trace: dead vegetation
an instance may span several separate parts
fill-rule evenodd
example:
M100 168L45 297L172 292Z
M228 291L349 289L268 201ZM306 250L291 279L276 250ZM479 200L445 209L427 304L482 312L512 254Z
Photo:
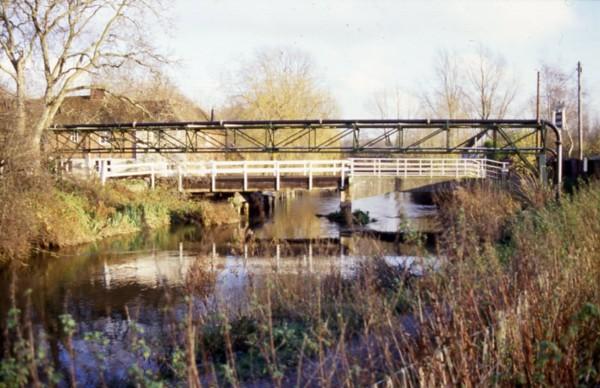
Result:
M248 284L250 299L244 309L231 309L226 302L216 304L216 310L210 310L214 277L202 269L191 271L187 278L184 319L174 320L165 348L141 347L139 335L130 338L133 353L140 351L139 366L146 362L167 364L162 369L130 370L128 381L144 386L154 384L175 385L179 382L192 386L217 385L294 386L433 386L464 385L593 386L600 383L600 295L600 259L597 253L600 249L600 186L593 184L559 203L551 201L540 207L529 206L492 187L467 187L451 195L453 207L444 207L443 216L449 227L440 245L440 266L418 278L407 268L395 268L378 259L369 260L348 277L335 272L327 275L304 273L291 277L273 272L265 281ZM35 337L30 347L20 347L12 340L2 363L20 366L25 381L34 381L29 350L43 345L43 337ZM27 319L17 314L25 328ZM40 380L46 379L47 374L40 372ZM171 308L177 311L175 300Z

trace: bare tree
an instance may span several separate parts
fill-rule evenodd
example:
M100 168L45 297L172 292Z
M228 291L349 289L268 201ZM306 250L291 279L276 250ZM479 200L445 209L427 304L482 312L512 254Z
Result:
M437 55L434 70L433 84L425 91L421 95L422 104L425 111L429 114L435 117L453 119L467 116L464 102L464 96L465 92L463 87L464 81L464 76L461 70L461 66L457 56L450 53L446 50L440 50Z
M517 91L517 84L514 78L511 77L506 66L505 59L498 55L495 55L490 51L482 46L480 46L474 61L466 66L466 86L464 95L466 108L469 110L471 116L482 119L505 118L515 98Z
M375 114L382 119L390 118L413 118L418 110L418 106L415 103L415 98L402 90L399 86L394 86L396 87L383 89L375 92L367 103L367 109Z
M74 92L88 88L90 76L105 68L118 68L132 62L139 66L154 66L165 61L148 42L145 37L145 25L148 21L148 14L152 15L160 5L158 0L1 0L0 9L1 48L0 53L3 73L8 74L13 81L19 113L15 131L30 136L32 151L38 150L44 130L51 124L66 96ZM32 124L30 133L25 133L24 116L25 96L24 91L37 81L41 81L41 110Z
M25 80L26 70L26 65L30 62L35 46L35 34L32 25L28 22L28 15L22 3L12 0L0 0L0 71L13 83L14 87L15 111L14 115L16 119L13 125L17 136L22 136L25 130L25 120L26 84Z
M419 110L418 100L409 94L403 91L398 85L394 87L383 89L375 92L366 104L367 109L382 119L406 119L413 118ZM390 131L384 128L385 143L388 147L394 142L394 137L401 136L397 134L394 136L389 135ZM407 139L403 133L403 139Z
M560 109L564 109L565 113L563 132L568 140L567 154L570 156L574 148L574 144L571 133L570 128L577 120L577 87L574 70L569 73L556 66L548 64L542 64L540 72L541 83L540 92L540 114L542 119L552 121L554 111ZM584 110L584 122L589 118ZM531 101L536 101L534 96ZM584 91L584 98L586 94Z

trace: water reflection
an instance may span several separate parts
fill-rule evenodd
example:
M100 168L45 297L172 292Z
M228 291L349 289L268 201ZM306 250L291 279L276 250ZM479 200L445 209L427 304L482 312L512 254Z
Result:
M362 261L381 256L392 265L410 265L416 275L426 267L435 265L435 260L423 259L423 247L381 241L367 236L342 237L338 226L316 215L335 211L340 204L337 196L306 195L291 202L279 203L272 219L252 232L238 226L202 230L191 227L162 230L119 238L53 253L39 253L29 266L19 269L12 275L7 269L0 273L0 328L4 327L10 304L9 287L12 277L17 276L17 290L30 289L33 315L38 328L49 337L51 357L64 363L67 356L59 341L59 315L69 311L80 327L75 340L80 365L93 364L87 346L80 336L84 331L100 331L110 340L105 353L117 378L124 378L127 371L121 366L131 361L130 347L125 340L128 330L128 320L134 318L144 329L149 343L164 341L174 334L169 332L170 322L180 320L185 310L183 296L190 292L199 297L197 311L208 311L224 305L231 311L242 311L250 304L251 290L260 290L271 276L275 276L289 284L302 283L312 274L319 276L334 274L350 278ZM368 211L379 220L370 228L386 231L395 230L405 218L412 222L430 217L433 208L416 204L402 195L391 194L357 201L355 206ZM90 378L82 367L80 382ZM25 306L22 293L18 305Z
M339 236L340 231L339 226L323 217L318 217L319 214L324 215L338 210L340 202L338 193L322 193L316 192L314 193L300 193L292 200L276 200L274 208L273 216L257 229L256 233L259 238L290 239L306 238L335 237Z
M376 221L368 225L368 229L384 232L394 232L399 230L408 229L426 232L435 230L437 227L434 217L436 213L436 207L432 204L419 204L414 201L411 193L398 192L394 192L372 197L366 198L353 201L352 206L353 210L360 209L364 211L369 211L371 217L375 218Z
M214 299L229 300L239 299L251 274L257 282L261 275L271 272L282 274L321 273L332 272L350 274L358 261L375 256L385 256L399 263L410 257L423 254L421 249L378 240L367 236L341 237L339 226L315 215L334 211L339 205L338 195L306 195L289 202L278 203L273 218L252 233L238 226L234 226L202 230L191 227L157 231L108 240L82 247L62 250L58 253L40 253L29 266L18 271L20 290L31 289L35 310L43 317L54 317L68 305L75 309L79 318L84 320L92 317L122 315L124 306L145 309L159 308L164 302L164 289L176 293L180 292L192 268L201 268L214 276ZM406 220L415 224L431 218L432 206L415 204L406 194L394 193L378 197L357 200L354 206L369 211L378 221L369 227L375 230L395 230ZM8 309L8 274L5 270L0 276L0 314L5 314Z
M272 218L257 228L256 233L260 238L287 239L329 237L336 237L340 235L341 226L317 215L324 215L339 210L340 200L338 193L317 193L303 193L290 201L277 201ZM435 232L438 228L435 218L436 206L427 201L420 203L416 202L411 193L392 192L376 196L353 200L351 209L356 210L368 211L371 217L377 220L367 226L366 229L375 231L388 233L406 230L415 230L423 232Z

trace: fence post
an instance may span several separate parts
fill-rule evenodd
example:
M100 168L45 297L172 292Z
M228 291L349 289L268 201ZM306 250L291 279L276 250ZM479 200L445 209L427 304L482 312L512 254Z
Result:
M278 191L280 190L280 174L279 161L275 161L274 165L276 182L275 187L277 192Z
M308 164L308 169L309 169L308 173L309 173L308 187L309 191L312 190L313 182L313 175L312 166L312 162L311 160Z
M182 167L179 163L178 165L178 190L179 192L183 192Z
M211 161L211 192L215 192L216 190L216 176L217 174L216 163L215 161Z
M101 185L104 186L106 182L107 178L107 165L105 160L101 160L100 163L100 171Z
M154 163L152 163L151 166L151 189L154 190L155 188L155 174Z
M459 176L459 160L454 159L453 163L455 171L455 176L458 180Z
M341 189L344 189L345 181L345 161L341 161L340 167L341 177L341 183L340 185Z
M408 170L408 160L406 159L403 160L404 164L404 178L407 178L408 173L407 168Z
M422 159L419 159L419 176L422 176L423 175L422 164Z
M245 159L243 162L243 189L246 193L248 190L248 181L247 166L247 162Z
M85 165L86 175L89 179L92 175L91 160L90 154L89 153L85 153Z

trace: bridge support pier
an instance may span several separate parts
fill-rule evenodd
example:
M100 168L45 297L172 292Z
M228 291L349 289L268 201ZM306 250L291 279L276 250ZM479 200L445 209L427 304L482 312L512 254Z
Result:
M350 183L349 181L346 190L340 190L340 211L344 218L346 225L350 226L353 224L352 209L352 192L350 189Z

